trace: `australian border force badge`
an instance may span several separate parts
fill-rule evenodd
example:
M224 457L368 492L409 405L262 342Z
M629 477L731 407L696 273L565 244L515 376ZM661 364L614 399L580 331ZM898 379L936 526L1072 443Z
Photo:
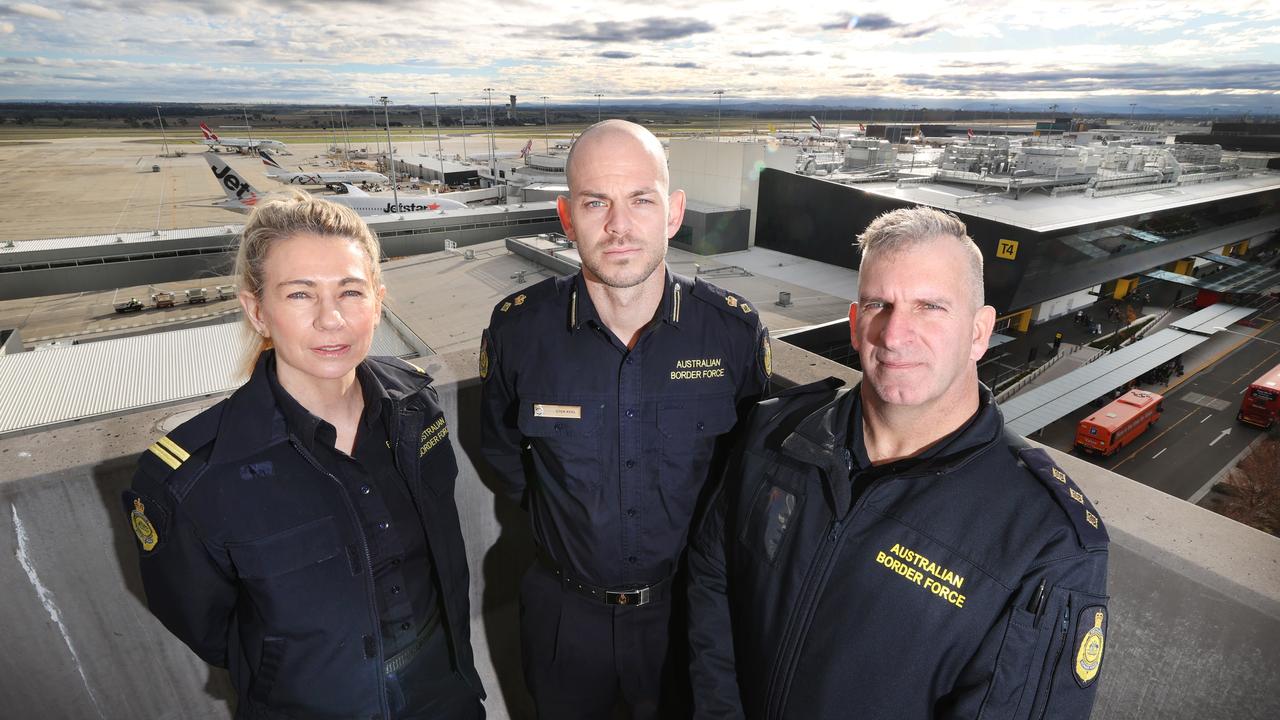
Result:
M145 514L145 504L136 496L133 500L133 508L130 514L131 525L144 551L149 552L155 548L159 540L158 534L154 526Z
M1083 687L1087 687L1095 681L1101 666L1104 648L1106 627L1106 608L1099 606L1091 606L1083 610L1078 622L1078 628L1085 630L1079 641L1074 664L1074 672L1077 682Z

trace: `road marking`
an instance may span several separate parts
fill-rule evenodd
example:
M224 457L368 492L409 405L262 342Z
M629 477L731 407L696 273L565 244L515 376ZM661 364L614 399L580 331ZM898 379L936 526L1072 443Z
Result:
M1153 456L1152 457L1153 460L1157 458L1167 450L1167 448L1163 448Z
M1268 362L1277 355L1280 355L1280 350L1271 353L1262 360L1247 370L1235 379L1232 384L1238 383L1246 377L1251 375L1255 372L1257 368ZM1245 390L1240 390L1242 394Z
M1193 409L1181 418L1132 452L1129 456L1124 458L1118 462L1110 469L1115 470L1122 464L1135 457L1144 450L1180 424L1192 416L1197 411Z
M1210 448L1232 432L1230 428L1228 428L1221 431L1215 439L1209 443Z
M1210 414L1203 418L1200 422L1200 424L1202 424L1208 420L1213 416Z

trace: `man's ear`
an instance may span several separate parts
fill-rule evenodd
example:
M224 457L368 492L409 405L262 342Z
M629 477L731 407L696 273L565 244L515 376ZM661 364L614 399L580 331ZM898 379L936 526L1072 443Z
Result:
M686 204L686 196L683 190L676 190L669 195L669 203L667 225L667 239L673 237L682 225Z
M856 326L858 305L857 301L850 304L849 315L849 326L851 346L857 351L857 341Z
M573 227L569 204L570 199L569 196L561 195L557 197L557 212L566 236L572 242L576 242L575 232Z
M973 344L971 350L971 360L976 361L980 359L988 349L990 338L992 334L996 317L996 310L991 305L985 305L976 311L973 327Z

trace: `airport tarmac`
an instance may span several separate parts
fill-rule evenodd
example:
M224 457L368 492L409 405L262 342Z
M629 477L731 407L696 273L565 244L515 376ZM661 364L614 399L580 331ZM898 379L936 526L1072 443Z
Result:
M225 199L201 154L205 148L196 142L176 142L170 134L169 150L186 153L180 157L165 157L161 139L92 137L0 144L0 196L5 197L0 216L0 242L72 236L210 226L242 222L245 215L211 205ZM266 177L261 160L255 156L224 153L223 157L256 188L269 192L288 187ZM309 169L328 169L327 144L290 144L289 153L278 158L291 171L301 165ZM428 130L428 138L396 138L397 152L434 152L437 143ZM485 151L488 138L479 131L465 138L466 150L472 154ZM446 136L441 143L447 156L463 153L463 137ZM520 151L527 139L495 137L499 151ZM377 152L375 144L368 143L369 151ZM535 150L544 144L535 140Z

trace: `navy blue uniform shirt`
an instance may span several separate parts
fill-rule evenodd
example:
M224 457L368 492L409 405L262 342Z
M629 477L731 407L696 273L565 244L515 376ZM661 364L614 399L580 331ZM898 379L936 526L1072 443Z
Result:
M391 398L371 371L359 364L355 369L365 403L351 456L336 449L336 428L308 411L279 384L273 355L267 361L267 377L274 397L288 429L327 470L340 481L358 516L369 548L378 614L384 643L384 654L389 657L412 644L420 632L429 627L438 610L425 532L406 483L397 470L390 443L391 430L386 423L392 413Z
M572 577L611 588L652 584L674 574L712 465L718 438L735 427L740 413L766 392L770 361L767 331L751 303L712 285L668 272L662 303L630 351L599 319L581 275L548 279L498 303L482 342L479 373L483 379L482 445L487 459L500 475L509 496L529 509L537 545Z

